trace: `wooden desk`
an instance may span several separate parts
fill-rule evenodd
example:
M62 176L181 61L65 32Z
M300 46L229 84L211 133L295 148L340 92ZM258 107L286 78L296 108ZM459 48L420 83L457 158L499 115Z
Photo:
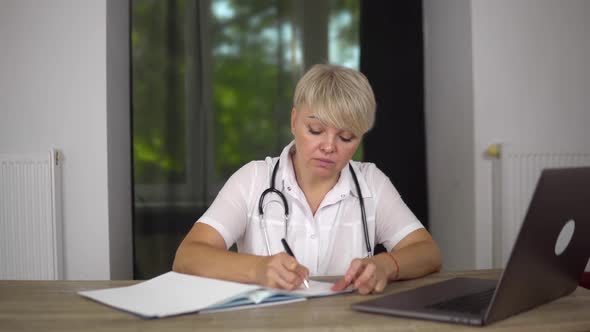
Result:
M350 309L351 304L365 300L370 297L350 294L270 307L209 314L191 314L154 320L145 320L81 297L75 292L83 290L129 285L138 281L0 281L0 331L200 331L215 330L264 331L297 331L301 330L322 331L437 331L483 331L481 328L400 318L356 312ZM572 295L485 327L485 331L590 331L590 291L579 287ZM385 293L397 292L458 276L469 276L487 278L498 278L500 270L483 270L457 273L439 273L420 279L390 284Z

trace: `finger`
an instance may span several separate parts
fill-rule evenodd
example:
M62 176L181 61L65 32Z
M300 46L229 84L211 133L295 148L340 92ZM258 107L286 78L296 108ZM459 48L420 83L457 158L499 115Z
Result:
M364 267L363 271L359 274L355 281L355 287L359 288L366 284L370 283L375 284L375 279L376 265L372 263L367 263Z
M300 279L308 280L309 276L309 271L305 266L298 264L298 265L295 270L295 274L296 273L302 278Z
M358 292L363 295L372 293L374 290L377 282L374 274L371 278L358 286Z
M384 278L380 280L377 280L377 282L374 289L374 293L382 293L385 288L387 285L387 280L388 279Z
M287 289L291 290L298 286L301 282L297 283L297 275L292 272L289 272L290 269L298 265L295 259L285 253L280 253L269 257L269 261L266 265L266 280L265 284L270 287L276 288Z
M351 283L352 282L348 281L343 277L335 283L334 284L331 288L332 291L340 291L346 289Z
M295 288L300 287L304 280L307 280L309 277L309 270L304 266L298 263L298 262L294 257L284 254L280 259L282 267L287 271L291 273L281 272L281 277L288 282L294 284ZM299 278L296 278L292 273L294 273Z
M376 282L373 278L372 280L366 282L362 284L358 287L358 292L363 295L367 294L372 293L375 287Z
M294 258L290 256L285 254L278 257L280 263L276 265L276 269L281 279L290 285L285 288L293 290L291 289L299 288L303 282L304 278L310 273L307 268L299 264Z
M274 268L270 268L268 274L268 278L272 287L282 289L291 290L295 289L298 285L296 283L290 282L287 278L283 277L283 272L284 270ZM295 277L297 277L296 274Z
M357 277L360 272L362 272L363 268L363 261L360 259L353 259L347 271L344 276L344 278L348 283L352 283Z
M295 271L293 271L284 269L279 271L281 278L293 285L294 288L298 288L303 282L304 278L295 268Z
M366 265L364 270L356 280L355 285L358 289L360 294L367 294L372 293L374 289L377 281L376 278L376 269L375 265L370 263Z
M279 260L279 264L285 269L289 271L295 272L296 271L299 264L295 258L285 253L281 253L277 255L277 259Z
M367 284L363 284L359 289L358 287L358 293L362 295L366 295L371 293L373 289L373 287L372 287Z

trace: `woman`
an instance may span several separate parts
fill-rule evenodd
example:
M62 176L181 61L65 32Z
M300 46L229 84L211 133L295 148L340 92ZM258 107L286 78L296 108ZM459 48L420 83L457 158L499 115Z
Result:
M230 177L211 206L193 227L178 248L172 270L179 272L291 290L299 287L309 275L344 275L334 286L332 290L341 290L353 284L361 294L382 292L389 281L419 277L439 270L441 266L440 252L434 240L404 203L390 181L374 164L351 161L364 135L373 125L376 106L373 92L365 76L354 70L332 65L315 65L303 76L296 87L291 115L291 129L294 139L283 151L279 157L248 163ZM389 252L372 256L370 250L377 243L382 243ZM281 244L282 237L289 243L297 259L285 253ZM239 254L227 250L233 243L237 243ZM271 192L261 196L271 185L281 193Z

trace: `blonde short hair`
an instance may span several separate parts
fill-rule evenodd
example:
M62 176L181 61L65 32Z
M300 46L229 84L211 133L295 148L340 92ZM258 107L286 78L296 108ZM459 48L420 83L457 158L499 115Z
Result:
M314 116L327 126L351 131L356 137L362 137L374 124L376 105L374 94L369 82L363 74L355 70L335 65L320 64L314 66L306 72L297 84L294 95L294 108L308 107Z

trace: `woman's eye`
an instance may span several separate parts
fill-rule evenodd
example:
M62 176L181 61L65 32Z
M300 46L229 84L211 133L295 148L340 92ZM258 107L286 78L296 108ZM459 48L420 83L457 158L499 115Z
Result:
M313 128L309 127L308 126L308 130L311 134L316 135L317 135L321 134L321 130L314 130Z
M344 137L340 136L340 139L344 142L351 142L353 138L351 137Z

